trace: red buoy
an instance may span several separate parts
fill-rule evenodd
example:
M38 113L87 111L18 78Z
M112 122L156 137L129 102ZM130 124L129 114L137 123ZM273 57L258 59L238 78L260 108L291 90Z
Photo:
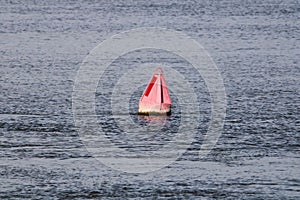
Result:
M170 115L171 113L171 106L172 104L170 96L164 75L162 67L157 67L154 71L154 73L140 99L139 104L138 114L148 115L152 114L161 115Z

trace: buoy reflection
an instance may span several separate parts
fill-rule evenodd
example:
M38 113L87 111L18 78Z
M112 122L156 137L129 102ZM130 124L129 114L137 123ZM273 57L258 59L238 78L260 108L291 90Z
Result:
M170 116L164 115L138 115L138 119L142 121L150 122L152 125L152 123L155 124L167 123L168 119L170 119Z

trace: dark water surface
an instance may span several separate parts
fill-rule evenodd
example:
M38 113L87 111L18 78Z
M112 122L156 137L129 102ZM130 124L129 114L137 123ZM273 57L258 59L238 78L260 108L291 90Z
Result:
M0 198L7 199L43 198L48 199L85 199L94 198L115 199L137 198L186 199L218 199L225 198L238 199L300 199L300 193L300 65L300 2L295 0L281 1L170 1L166 2L156 1L49 1L4 1L0 2L0 93ZM200 160L197 153L210 118L210 99L203 81L190 70L182 72L198 85L201 94L198 98L202 112L199 128L193 144L177 161L160 170L144 174L132 174L116 171L100 163L88 152L80 139L75 127L72 110L72 94L75 77L82 61L90 50L108 37L125 30L140 27L160 27L183 31L203 45L213 58L223 77L227 96L227 114L223 131L216 146L206 158ZM148 144L143 144L144 136L138 139L117 133L110 135L112 140L118 140L119 145L131 151L146 150ZM122 65L124 70L134 62L134 55L140 55L140 60L135 65L148 61L158 52L141 52L124 56L114 62L115 66ZM97 114L109 114L106 97L101 95L101 88L97 88ZM173 118L169 119L168 128L175 127L180 119L180 108L173 93L175 106ZM162 52L160 59L175 68L185 63ZM165 137L155 135L151 138L158 147L172 137L172 129L167 129ZM134 112L138 98L143 89L141 86L132 96L129 108ZM114 130L114 123L102 118L110 130ZM133 114L131 119L137 123L147 123L140 120Z

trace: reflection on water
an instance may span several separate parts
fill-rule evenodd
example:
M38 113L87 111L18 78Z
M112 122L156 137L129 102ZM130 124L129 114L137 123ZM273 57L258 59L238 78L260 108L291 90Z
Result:
M143 122L148 122L149 124L162 126L166 124L170 118L170 116L164 115L138 115L138 118L141 124Z

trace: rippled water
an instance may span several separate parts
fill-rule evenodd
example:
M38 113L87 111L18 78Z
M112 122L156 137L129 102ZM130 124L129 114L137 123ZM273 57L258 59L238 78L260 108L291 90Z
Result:
M7 199L42 198L48 199L129 198L187 198L196 199L201 198L284 199L300 199L299 165L300 135L299 109L300 105L300 53L300 1L229 1L173 1L161 3L160 1L103 1L99 2L87 1L46 1L34 2L1 1L0 6L1 63L0 72L0 198ZM197 92L201 110L200 123L193 142L183 155L170 165L160 170L143 174L130 174L109 168L93 158L91 153L87 151L76 130L72 110L72 94L75 77L82 61L91 49L111 35L134 28L155 26L183 31L203 45L213 58L223 77L227 96L227 114L223 131L216 146L206 158L200 160L198 156L199 149L210 119L210 98L203 80L191 70L181 71L190 81ZM176 133L176 125L180 119L180 105L177 105L164 131L165 135L128 135L111 131L110 139L120 146L130 151L141 151L158 148L173 137L172 130ZM162 62L180 70L180 66L189 64L169 54L143 51L125 55L114 62L110 69L115 69L119 66L124 67L119 72L149 61ZM108 130L116 130L110 116L107 96L102 96L100 84L96 93L98 120L107 125ZM133 94L129 104L132 120L146 126L148 122L140 119L134 114L136 103L144 87L139 87ZM117 77L108 77L108 88ZM176 94L172 95L176 106Z

